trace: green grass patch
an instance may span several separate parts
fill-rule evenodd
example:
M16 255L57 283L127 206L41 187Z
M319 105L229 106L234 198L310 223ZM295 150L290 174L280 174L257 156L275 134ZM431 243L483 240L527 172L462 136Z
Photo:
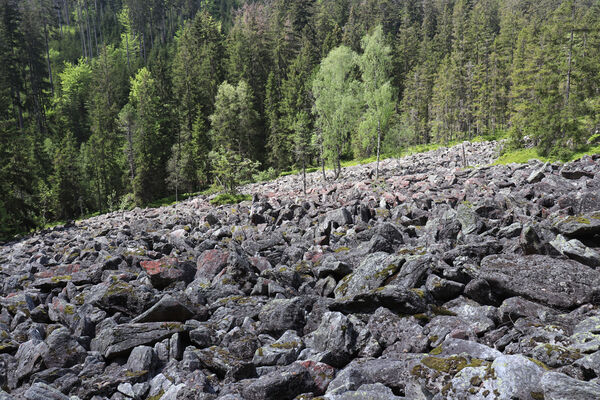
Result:
M568 154L567 157L545 156L540 155L537 148L515 149L504 152L492 165L505 165L513 163L522 164L534 159L537 159L543 162L566 162L576 160L586 155L600 154L600 145L596 145L596 146L585 148Z
M183 194L179 194L176 201L175 195L169 196L164 198L158 199L147 204L146 207L151 208L156 208L164 206L167 206L175 204L179 201L182 201L198 195L201 193L185 193Z
M504 152L492 165L505 165L513 163L526 163L531 160L537 159L543 162L550 161L552 160L550 158L539 155L537 148L528 148L524 149L517 149Z
M223 193L218 195L213 199L209 202L213 205L217 205L235 204L239 203L243 201L248 201L252 199L252 195L238 194Z

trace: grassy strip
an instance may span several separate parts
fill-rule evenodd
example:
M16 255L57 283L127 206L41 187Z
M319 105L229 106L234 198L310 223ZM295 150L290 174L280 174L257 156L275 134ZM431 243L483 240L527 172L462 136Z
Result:
M541 156L539 153L537 148L519 149L506 151L491 165L504 165L514 163L520 163L518 164L526 163L531 160L536 159L545 162L567 162L576 160L586 155L600 154L600 144L586 149L571 153L567 159L563 159L551 156Z
M221 193L209 202L213 205L218 205L235 204L239 203L243 201L248 201L252 199L252 195L239 194Z

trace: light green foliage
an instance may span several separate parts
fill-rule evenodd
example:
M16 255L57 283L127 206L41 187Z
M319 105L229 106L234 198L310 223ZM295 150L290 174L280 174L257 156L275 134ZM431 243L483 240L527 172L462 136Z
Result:
M209 118L212 127L210 133L211 141L215 150L222 151L226 150L237 153L239 156L248 158L254 156L256 152L256 138L257 134L256 130L257 114L253 107L253 97L250 89L244 80L234 86L225 81L219 87L215 102L215 111Z
M62 129L71 131L79 143L88 139L89 135L89 119L87 106L92 78L92 68L81 59L77 64L66 63L63 71L59 73L60 87L60 93L55 100L60 123Z
M375 153L379 154L381 139L387 132L395 107L394 91L391 85L390 72L392 64L391 55L391 47L386 44L382 27L378 26L371 34L364 37L362 41L363 53L357 60L361 71L363 97L366 107L362 120L359 126L358 133L354 138L355 156L368 156Z
M336 170L336 177L341 172L340 161L343 153L350 140L350 136L356 126L361 107L359 84L355 78L356 54L347 47L342 45L332 50L326 58L322 61L318 72L313 82L313 90L315 101L316 124L321 133L322 150L322 158L333 164Z

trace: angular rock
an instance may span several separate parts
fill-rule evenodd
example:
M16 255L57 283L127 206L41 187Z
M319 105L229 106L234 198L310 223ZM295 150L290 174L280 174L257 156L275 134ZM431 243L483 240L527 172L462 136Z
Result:
M194 279L201 279L203 278L210 281L227 266L227 261L229 256L229 252L216 249L204 251L198 258L197 263L197 271Z
M334 291L336 298L349 297L368 292L369 290L378 288L394 275L400 268L404 262L404 257L391 256L385 253L381 252L368 255L353 272L342 279Z
M544 400L569 400L573 399L582 400L596 400L600 398L600 385L594 383L579 381L561 373L551 372L546 372L541 379L541 385L543 392Z
M243 390L244 398L250 400L291 400L300 394L312 391L314 384L311 376L307 369L298 364L294 364L282 371L275 371L269 374L263 376L246 386Z
M600 276L599 272L575 261L558 259L547 256L535 255L521 257L513 255L491 255L482 260L479 276L489 282L492 289L502 297L518 295L555 307L570 308L589 302L595 303L600 302L599 290Z
M561 234L570 238L590 238L597 234L600 234L600 210L598 211L586 213L575 216L564 216L555 218L553 225Z
M150 323L132 323L119 325L102 330L97 337L92 340L91 347L92 351L97 351L103 354L107 358L111 358L129 353L134 348L141 345L150 345L169 337L175 333L182 332L184 328L181 323L174 322L170 323L164 322L154 322Z
M580 241L576 239L568 240L563 236L559 234L550 244L559 252L564 255L583 264L593 267L600 267L600 253L586 246Z
M83 363L87 355L86 351L75 339L67 328L60 328L53 331L47 338L45 342L46 346L42 353L42 357L47 368L67 368L79 363Z
M133 373L145 373L149 372L152 368L155 357L154 351L151 347L147 346L139 346L134 348L129 356L127 363L127 370Z
M193 280L195 271L192 263L179 261L175 258L170 258L166 257L160 260L142 261L139 263L149 276L154 287L161 289L179 281L183 281L187 284Z
M194 312L170 295L165 295L154 305L143 313L132 320L132 323L159 322L171 321L184 322L190 319L194 316Z
M257 349L254 355L253 360L254 365L259 366L279 365L282 366L288 365L295 361L300 353L304 346L303 340L297 335L295 331L286 331L278 340L266 346L261 347Z
M27 400L69 400L69 397L65 395L58 390L46 384L41 382L34 383L25 393L23 397Z

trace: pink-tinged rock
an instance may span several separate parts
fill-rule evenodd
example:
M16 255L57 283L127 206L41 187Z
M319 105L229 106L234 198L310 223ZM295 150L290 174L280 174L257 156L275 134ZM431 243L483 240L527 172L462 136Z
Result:
M395 195L398 201L398 204L401 204L406 202L407 201L407 197L404 194L396 192Z
M142 261L139 263L149 276L154 287L161 289L177 281L183 281L188 283L193 279L194 271L193 264L179 261L175 258L165 257L159 260L146 261Z
M388 205L392 206L395 205L396 201L396 197L394 194L387 192L382 194L382 197Z
M196 274L196 279L203 278L211 280L223 270L227 265L227 261L229 256L229 252L217 249L205 250L199 257L196 264L197 269Z
M317 251L319 252L306 252L303 257L304 261L309 261L313 263L314 264L320 262L323 256L323 252Z
M39 272L35 274L35 277L39 279L65 276L69 276L79 272L81 268L80 264L71 264L67 265L62 265L53 267Z
M263 257L258 256L256 257L250 257L250 263L261 272L262 272L273 267L272 266L271 264L267 259Z
M331 382L335 377L336 371L333 367L327 364L313 361L303 361L299 364L307 369L311 377L314 381L317 396L325 393L328 387Z

